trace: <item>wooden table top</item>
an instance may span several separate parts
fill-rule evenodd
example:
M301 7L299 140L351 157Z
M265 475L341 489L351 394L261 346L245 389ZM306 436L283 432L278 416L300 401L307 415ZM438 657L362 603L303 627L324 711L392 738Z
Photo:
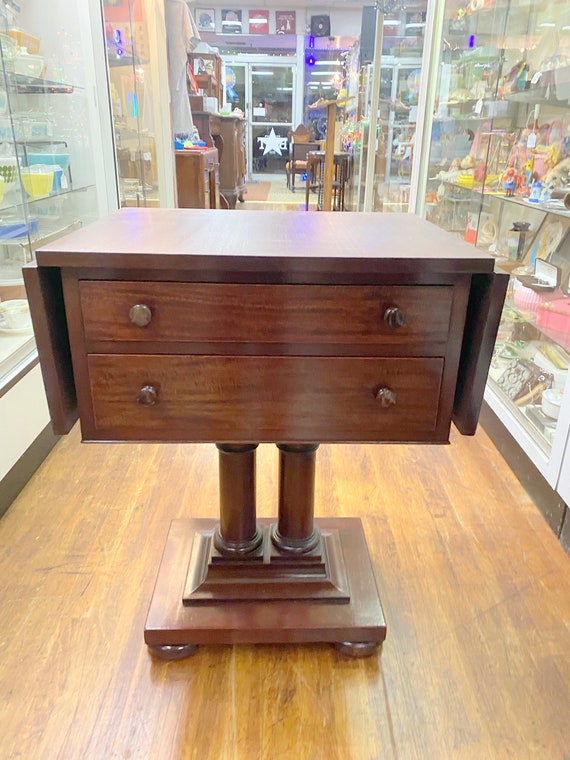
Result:
M293 214L282 211L266 211L262 215L249 210L229 215L226 210L176 209L143 209L129 208L100 219L37 250L37 261L40 266L105 267L200 270L211 269L240 272L324 273L329 272L379 273L388 272L486 273L494 271L494 258L413 214L347 213L322 212Z

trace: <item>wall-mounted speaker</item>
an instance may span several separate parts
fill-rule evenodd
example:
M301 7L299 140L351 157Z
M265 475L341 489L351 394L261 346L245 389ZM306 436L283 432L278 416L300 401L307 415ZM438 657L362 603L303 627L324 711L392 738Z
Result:
M316 37L325 37L330 36L330 16L326 15L316 15L311 17L310 30L311 28L311 36Z
M360 64L362 65L373 62L375 49L376 13L376 6L364 6L362 10L362 17L360 43Z

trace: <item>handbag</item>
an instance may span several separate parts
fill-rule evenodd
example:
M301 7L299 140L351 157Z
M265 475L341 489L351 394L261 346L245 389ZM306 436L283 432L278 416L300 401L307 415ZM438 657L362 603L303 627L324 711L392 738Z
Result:
M538 404L542 397L542 392L551 387L553 380L553 375L529 360L523 359L515 359L507 366L502 375L498 378L497 383L506 396L518 406L530 403Z

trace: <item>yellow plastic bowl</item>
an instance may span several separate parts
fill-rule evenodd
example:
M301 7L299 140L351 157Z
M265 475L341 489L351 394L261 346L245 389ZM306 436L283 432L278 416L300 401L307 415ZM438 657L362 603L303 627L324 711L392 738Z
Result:
M22 171L22 181L24 188L29 196L32 198L39 198L47 196L51 193L53 185L54 172L36 173L29 172L24 169Z

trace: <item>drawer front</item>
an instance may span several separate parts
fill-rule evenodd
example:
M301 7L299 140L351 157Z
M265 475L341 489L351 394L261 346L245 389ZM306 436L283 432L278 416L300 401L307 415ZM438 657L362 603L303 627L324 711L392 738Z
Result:
M288 441L437 441L436 432L443 359L317 358L253 356L185 356L101 355L87 357L93 413L93 429L83 424L84 439L103 439L237 442ZM447 440L448 424L443 436Z
M91 345L98 341L129 342L133 341L256 344L373 345L408 347L428 355L441 355L448 335L453 296L453 286L327 286L105 281L80 281L80 294L86 338Z

